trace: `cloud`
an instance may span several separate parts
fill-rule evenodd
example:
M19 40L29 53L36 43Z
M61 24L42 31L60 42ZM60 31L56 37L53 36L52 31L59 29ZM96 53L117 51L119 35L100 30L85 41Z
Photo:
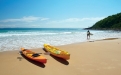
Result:
M48 20L50 18L41 18L41 21Z
M59 20L51 21L47 24L51 23L49 24L56 23L71 23L74 22L72 23L77 22L87 22L85 21L89 22L90 21L95 22L105 18L106 17L94 17L90 18L67 18L69 19Z
M103 19L105 17L96 17L94 18L71 18L63 20L62 22L77 22L90 21L97 21Z
M0 22L32 22L40 20L41 21L48 20L50 18L44 18L40 17L28 16L29 17L24 16L26 17L15 19L9 19L1 20Z
M106 17L93 17L91 18L85 18L79 19L82 21L98 21L105 18Z
M58 28L56 27L64 27L62 28L67 27L73 27L71 28L75 27L79 27L84 28L82 27L87 27L91 26L98 21L105 18L106 17L98 17L84 18L70 18L59 20L51 20L53 19L49 20L49 18L37 17L31 16L27 16L29 17L25 17L16 19L8 19L2 20L0 21L1 23L0 28L9 27L42 27L46 28L47 27L52 27L50 28L54 27Z

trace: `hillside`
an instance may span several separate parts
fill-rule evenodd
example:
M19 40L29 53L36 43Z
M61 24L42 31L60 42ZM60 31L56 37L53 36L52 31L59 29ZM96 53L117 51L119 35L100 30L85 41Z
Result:
M88 28L85 29L100 29L103 30L104 29L111 30L109 29L114 30L121 30L121 13L117 13L119 14L112 15L105 18L95 23L92 27Z

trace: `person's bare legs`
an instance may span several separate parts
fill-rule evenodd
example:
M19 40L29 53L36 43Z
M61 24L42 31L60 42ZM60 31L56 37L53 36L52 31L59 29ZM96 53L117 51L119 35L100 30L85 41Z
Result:
M90 35L87 35L87 39L89 40L90 39Z

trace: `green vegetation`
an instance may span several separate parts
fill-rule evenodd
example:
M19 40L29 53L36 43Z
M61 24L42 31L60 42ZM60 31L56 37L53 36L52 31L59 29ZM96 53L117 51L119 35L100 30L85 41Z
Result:
M108 16L108 17L101 20L95 23L92 27L88 28L85 29L104 29L111 30L109 29L114 30L121 30L121 13L119 13L114 15Z

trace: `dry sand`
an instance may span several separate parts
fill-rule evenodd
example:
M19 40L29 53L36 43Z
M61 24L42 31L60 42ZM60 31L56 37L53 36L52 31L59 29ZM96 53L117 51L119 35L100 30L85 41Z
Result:
M20 51L12 51L0 52L0 75L121 75L121 39L117 39L113 40L114 39L106 40L108 39L101 41L95 41L80 43L71 44L67 45L59 46L55 46L57 47L64 50L68 51L71 55L70 60L66 61L49 55L47 55L41 54L44 56L48 59L47 63L45 65L40 63L29 60L17 53ZM42 47L38 49L30 49L36 52L38 52L45 53L45 52Z

